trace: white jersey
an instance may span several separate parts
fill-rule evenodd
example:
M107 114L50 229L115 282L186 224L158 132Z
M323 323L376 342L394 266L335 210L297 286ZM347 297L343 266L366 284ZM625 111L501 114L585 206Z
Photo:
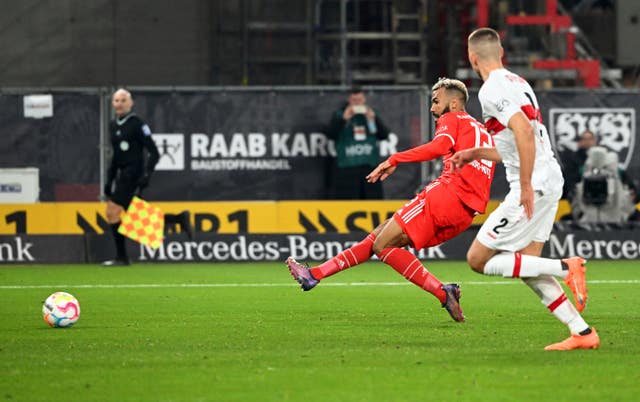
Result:
M542 121L538 104L535 94L529 84L521 77L505 69L498 69L491 72L479 91L479 98L486 127L493 136L497 150L501 157L506 170L506 177L512 189L520 189L520 168L519 157L513 132L507 126L512 116L519 112L523 112L532 123L536 138L536 150L534 166L532 177L532 185L534 190L550 193L561 192L563 184L561 169L553 154L547 130Z

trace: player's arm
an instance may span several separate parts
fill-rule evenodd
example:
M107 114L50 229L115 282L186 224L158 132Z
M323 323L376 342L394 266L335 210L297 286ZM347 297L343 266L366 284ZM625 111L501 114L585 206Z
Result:
M516 144L520 163L520 175L521 195L520 202L523 207L529 220L533 214L533 198L534 193L531 181L533 170L536 150L535 145L535 133L532 125L528 118L521 112L517 112L509 119L508 126L514 134Z
M453 145L453 140L448 134L442 134L437 136L431 141L427 143L405 151L396 153L390 156L389 160L391 165L395 166L399 163L416 162L423 162L432 160L447 154Z
M493 161L498 163L502 162L502 158L495 147L487 148L489 147L479 147L477 148L472 148L461 150L457 152L452 156L451 160L455 168L461 168L475 160L488 160Z
M374 183L379 180L383 181L394 172L399 163L414 162L422 162L429 161L447 154L451 150L453 139L448 135L443 134L437 136L430 142L402 152L395 153L386 160L378 165L366 178L369 183Z

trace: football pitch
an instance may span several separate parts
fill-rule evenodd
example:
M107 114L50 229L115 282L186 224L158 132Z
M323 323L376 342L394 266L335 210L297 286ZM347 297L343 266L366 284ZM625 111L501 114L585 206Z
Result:
M592 262L588 264L589 303L583 317L600 332L601 349L563 352L543 351L545 345L565 339L569 331L548 312L529 288L518 280L481 276L470 271L463 262L425 262L426 266L444 282L460 282L467 323L454 323L435 298L406 281L391 268L372 261L327 279L310 292L301 292L282 263L236 264L136 264L130 267L106 268L90 265L62 266L5 266L0 269L1 322L0 327L0 401L518 401L635 401L640 393L640 267L638 261ZM68 291L79 299L82 313L76 326L68 329L50 329L41 317L42 300L55 291Z

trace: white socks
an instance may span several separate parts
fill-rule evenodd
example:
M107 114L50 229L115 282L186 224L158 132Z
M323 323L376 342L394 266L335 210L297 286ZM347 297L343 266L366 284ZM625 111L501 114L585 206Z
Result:
M568 271L563 270L561 260L538 257L509 252L502 252L492 257L485 265L484 270L484 274L489 275L501 275L504 277L513 277L528 278L537 277L541 275L550 275L555 277L566 278Z
M561 286L554 277L545 275L533 278L523 278L524 282L541 298L541 302L552 312L557 319L568 326L571 333L575 335L589 328L588 324L584 320L574 306L568 299Z
M561 260L545 258L509 252L503 252L493 256L484 266L484 275L500 275L504 277L519 277L540 297L541 301L557 319L569 327L572 334L577 334L589 328L588 324L583 319L573 304L567 297L561 286L555 277L563 278L567 276L568 270L563 270Z

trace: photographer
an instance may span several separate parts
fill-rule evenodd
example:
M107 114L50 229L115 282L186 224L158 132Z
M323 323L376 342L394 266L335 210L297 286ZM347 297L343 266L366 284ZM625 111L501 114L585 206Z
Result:
M365 95L360 87L353 87L344 106L334 112L326 135L335 141L337 155L333 177L334 199L380 199L384 197L380 181L372 184L366 182L365 178L370 171L380 163L380 157L378 141L388 138L389 130L370 106L366 104L366 99Z

